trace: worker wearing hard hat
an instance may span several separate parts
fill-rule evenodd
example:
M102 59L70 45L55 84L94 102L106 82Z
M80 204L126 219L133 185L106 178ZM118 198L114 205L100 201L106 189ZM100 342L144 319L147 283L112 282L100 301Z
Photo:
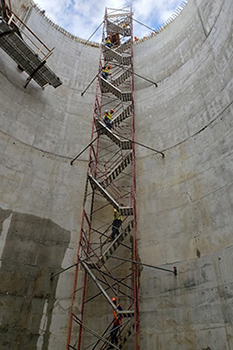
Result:
M114 240L115 236L118 236L119 234L119 229L122 223L122 219L123 221L121 214L120 216L120 212L115 209L114 210L113 219L112 228L112 232L111 239Z
M106 64L103 68L102 66L102 77L106 80L107 80L109 73L110 75L109 70L113 67L110 65L106 66Z
M104 113L103 119L107 127L111 130L112 126L111 124L112 116L113 112L114 114L114 109L109 109L111 110L105 110L105 115Z
M111 48L112 44L111 40L111 36L107 36L105 39L104 44L106 46L110 48Z
M117 311L121 311L123 310L120 304L118 304L116 298L114 297L112 297L111 300L114 304L116 306L117 310L115 308L113 311L113 325L110 331L111 343L116 345L118 344L118 340L117 335L119 331L119 329L122 323L122 319L121 315L118 314ZM108 349L112 349L113 347L111 344L108 348Z

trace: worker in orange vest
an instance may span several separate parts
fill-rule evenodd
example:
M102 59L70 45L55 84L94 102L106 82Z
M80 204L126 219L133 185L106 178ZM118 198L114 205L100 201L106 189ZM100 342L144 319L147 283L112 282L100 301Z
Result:
M122 323L122 319L121 315L118 314L117 311L121 311L123 310L120 304L118 304L116 299L117 298L113 297L111 299L115 306L116 306L117 310L114 309L113 312L113 325L110 331L111 343L116 345L118 344L118 340L117 335L119 331L119 329ZM112 349L113 347L111 344L108 348L108 349Z

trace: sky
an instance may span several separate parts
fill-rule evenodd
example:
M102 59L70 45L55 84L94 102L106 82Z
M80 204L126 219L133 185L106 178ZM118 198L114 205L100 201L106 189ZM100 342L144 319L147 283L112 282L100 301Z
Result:
M83 39L88 39L99 26L102 22L104 17L105 7L112 8L122 8L132 4L133 12L133 18L151 28L156 29L167 19L168 19L181 4L183 0L131 0L130 2L126 0L56 0L34 0L35 2L41 9L46 11L44 14L61 27L65 29L72 34ZM133 31L136 36L140 38L146 35L150 35L151 30L139 24L135 21L133 24ZM93 41L100 42L102 31L102 26L91 39Z

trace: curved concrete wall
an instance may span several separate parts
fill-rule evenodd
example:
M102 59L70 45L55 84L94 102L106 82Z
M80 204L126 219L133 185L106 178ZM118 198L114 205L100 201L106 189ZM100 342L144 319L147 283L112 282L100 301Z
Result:
M90 142L95 90L95 82L81 98L81 93L95 76L98 69L99 50L98 46L85 45L65 35L48 21L43 15L34 8L29 11L20 7L21 15L26 14L28 26L51 48L55 46L55 50L47 63L62 80L64 84L56 89L49 86L42 90L33 80L26 89L22 88L28 75L18 72L16 63L1 50L0 57L0 165L0 261L1 265L0 274L0 316L1 323L0 350L19 349L64 349L66 344L71 292L74 278L72 269L50 281L50 275L76 262L76 253L79 234L84 189L86 178L88 150L70 167L70 160Z
M145 349L233 349L233 313L232 304L233 290L231 269L232 263L232 222L233 199L232 194L232 178L233 172L232 153L233 125L232 121L233 47L233 5L231 0L198 1L190 0L178 18L159 35L135 47L134 51L135 63L135 72L158 82L158 88L139 78L135 79L136 140L165 153L165 157L137 146L137 187L139 251L141 262L172 269L177 266L179 276L146 268L141 271L141 346Z
M232 76L232 29L233 7L231 0L190 0L179 17L158 35L134 47L135 72L158 82L158 88L135 76L135 106L136 140L165 153L165 158L137 145L137 190L139 255L142 262L171 269L177 265L178 276L174 278L173 273L143 268L140 276L141 349L228 349L233 349L232 310L232 194ZM43 90L32 81L25 90L23 86L27 77L25 73L19 73L14 62L1 50L0 61L0 154L1 160L0 173L1 185L0 208L0 256L1 330L4 334L0 342L1 349L65 349L71 291L73 283L73 272L69 271L50 282L50 275L75 261L87 164L88 151L71 168L70 159L89 143L94 102L95 84L81 97L81 93L98 71L99 47L85 44L62 33L34 8L26 14L28 24L48 46L57 48L47 63L63 81L63 85L55 90L50 86Z

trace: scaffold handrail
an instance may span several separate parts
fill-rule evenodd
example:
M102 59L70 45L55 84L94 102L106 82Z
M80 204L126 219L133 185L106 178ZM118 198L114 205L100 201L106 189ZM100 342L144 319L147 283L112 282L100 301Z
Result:
M37 54L42 53L44 57L44 59L47 59L53 52L55 48L49 49L45 43L27 26L25 22L21 20L18 16L12 9L10 1L9 2L9 8L6 4L6 7L8 11L4 12L6 13L5 19L9 19L6 22L9 26L14 25L12 26L16 26L19 32L27 37L30 42L36 47L38 51ZM32 36L40 45L39 45L32 41L28 34L23 30L19 28L15 20L15 19L21 24L23 29L27 30ZM45 53L41 52L43 47L47 52Z

